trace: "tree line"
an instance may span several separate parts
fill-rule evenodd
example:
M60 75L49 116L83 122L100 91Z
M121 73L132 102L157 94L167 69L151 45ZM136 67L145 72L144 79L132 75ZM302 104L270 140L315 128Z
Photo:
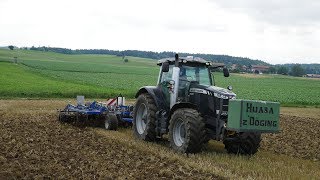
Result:
M289 67L286 65L278 65L274 66L271 68L269 68L269 72L271 69L275 72L274 73L285 75L289 75L293 76L300 77L306 74L306 70L300 65L302 64L295 64L290 67Z
M287 67L289 69L296 69L298 65L299 67L300 65L299 69L300 67L304 70L305 74L320 74L320 64L284 64L283 66Z

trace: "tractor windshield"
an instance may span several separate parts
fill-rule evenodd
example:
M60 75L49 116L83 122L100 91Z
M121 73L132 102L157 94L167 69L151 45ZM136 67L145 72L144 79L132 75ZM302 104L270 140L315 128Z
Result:
M212 84L211 77L208 68L205 66L188 66L182 65L182 66L180 69L180 80L195 81L197 81L199 84L204 85L211 86Z

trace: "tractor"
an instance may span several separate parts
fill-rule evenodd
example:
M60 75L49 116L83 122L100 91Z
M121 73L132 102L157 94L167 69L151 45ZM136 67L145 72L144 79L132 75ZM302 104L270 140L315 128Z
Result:
M167 58L159 60L157 64L161 67L158 79L157 86L147 86L140 88L136 94L136 101L133 113L133 130L136 137L146 141L155 141L167 134L170 143L170 147L179 152L184 153L196 153L202 150L211 139L223 142L228 153L250 155L255 154L258 150L261 139L261 133L269 132L267 133L279 132L279 103L273 102L250 100L240 100L236 99L236 94L232 92L232 87L228 85L227 89L215 86L214 77L213 72L217 69L221 69L225 77L229 77L229 70L222 64L215 64L211 61L207 61L201 58L189 56L180 58L177 53L174 58Z

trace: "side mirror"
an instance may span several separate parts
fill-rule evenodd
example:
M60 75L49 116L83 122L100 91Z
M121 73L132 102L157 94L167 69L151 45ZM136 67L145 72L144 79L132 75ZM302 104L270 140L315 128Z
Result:
M161 71L164 72L168 72L169 70L169 62L165 62L162 64L162 68Z
M223 71L224 77L229 77L229 70L225 67L224 66Z

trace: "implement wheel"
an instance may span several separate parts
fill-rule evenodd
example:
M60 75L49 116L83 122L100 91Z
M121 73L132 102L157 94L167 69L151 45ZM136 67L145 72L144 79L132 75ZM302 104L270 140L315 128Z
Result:
M252 155L256 153L257 152L260 145L261 139L261 133L248 132L244 132L242 133L237 133L234 137L228 138L225 139L223 143L225 144L225 149L226 149L228 153L237 154L248 155Z
M105 122L104 123L105 129L110 130L117 130L118 126L118 120L116 116L117 115L111 114L104 116L105 118L104 117Z
M205 133L206 135L205 125L204 121L200 114L197 110L187 108L183 108L175 111L171 117L170 121L169 130L169 136L170 146L175 150L179 152L186 153L195 153L199 152L203 148L205 141Z
M59 122L67 122L68 121L67 114L66 116L65 112L59 112L58 119Z
M154 99L148 94L141 94L137 99L137 100L136 104L134 108L133 127L134 133L137 138L147 141L154 141L156 138L156 130L155 132L156 124L156 112L157 110Z

